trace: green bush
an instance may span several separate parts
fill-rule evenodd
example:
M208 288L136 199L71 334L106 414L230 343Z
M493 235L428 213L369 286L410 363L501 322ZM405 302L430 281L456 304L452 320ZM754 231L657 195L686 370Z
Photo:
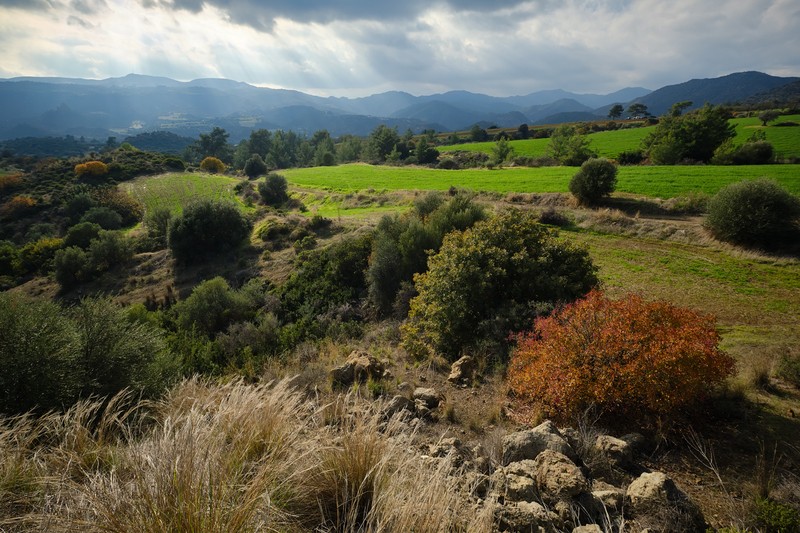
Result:
M52 270L53 261L56 251L63 246L63 239L45 237L33 242L27 244L19 249L17 270L22 273L44 273Z
M107 207L99 206L101 207L93 207L86 212L81 218L81 222L87 222L97 224L106 230L114 230L122 227L122 218L119 213Z
M569 184L569 190L576 197L580 203L589 205L597 203L600 199L611 194L616 189L617 175L617 166L605 158L593 158L584 162L581 166L580 170L574 175Z
M99 272L105 271L115 266L127 262L133 255L133 251L131 243L126 237L119 233L110 231L103 231L97 238L91 241L88 251L88 257L92 270Z
M429 259L427 272L414 277L418 295L411 302L408 322L403 327L403 343L412 355L419 357L437 353L455 360L466 347L484 348L492 353L503 355L509 333L529 328L534 318L562 302L570 302L584 295L599 282L587 251L557 239L555 231L537 223L534 213L515 210L507 210L462 232L452 232L446 236L439 253Z
M92 241L98 237L103 229L100 225L93 222L81 222L69 228L64 239L63 247L77 247L83 249L87 249Z
M755 509L755 514L760 526L766 527L766 531L773 531L779 533L785 533L794 532L800 530L800 513L788 505L773 500L760 498L756 500Z
M244 173L250 178L254 178L267 173L268 169L267 165L259 154L253 154L246 162L244 166Z
M546 155L555 159L562 165L569 166L579 166L594 155L590 148L590 142L585 135L580 134L573 125L561 125L553 131L550 137L550 141L548 145Z
M195 287L190 296L177 304L174 308L176 322L180 329L189 331L194 329L208 337L212 337L218 333L223 331L232 323L249 319L253 317L255 311L249 298L230 287L226 280L220 277L205 281Z
M55 255L54 262L54 269L55 279L63 289L69 289L77 285L88 278L91 273L91 269L89 259L87 253L81 248L77 246L72 246L58 250Z
M225 165L219 158L210 156L203 159L200 164L200 168L205 171L209 173L223 173L227 167Z
M166 244L170 224L173 219L173 214L167 207L159 207L148 213L144 220L144 224L150 237L162 243Z
M231 251L237 249L249 234L251 227L248 221L239 211L235 205L228 203L205 200L187 206L182 214L176 218L169 226L169 246L176 259L181 262L186 262L192 259L215 255Z
M288 184L286 178L278 174L271 174L266 177L264 181L258 183L258 191L264 204L272 206L280 206L288 200Z
M800 215L800 200L773 181L764 178L757 180L743 181L729 185L720 190L709 202L706 225L718 239L736 244L755 247L772 248L790 242L797 234Z

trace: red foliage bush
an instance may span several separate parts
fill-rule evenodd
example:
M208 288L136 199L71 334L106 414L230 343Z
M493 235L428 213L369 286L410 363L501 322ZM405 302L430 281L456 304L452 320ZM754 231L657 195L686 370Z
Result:
M593 405L609 418L623 417L628 422L665 424L680 417L684 410L702 399L711 388L733 373L735 361L718 347L720 338L713 317L663 302L647 302L635 294L616 301L606 298L602 292L592 291L586 298L560 309L550 316L536 320L533 332L520 340L510 363L508 382L517 399L522 403L539 405L552 417L568 422Z

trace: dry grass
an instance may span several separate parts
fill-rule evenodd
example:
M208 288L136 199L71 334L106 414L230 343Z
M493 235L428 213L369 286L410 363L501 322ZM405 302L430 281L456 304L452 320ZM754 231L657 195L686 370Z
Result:
M319 406L287 381L250 386L240 381L217 385L195 379L180 384L156 405L134 402L124 394L107 402L83 401L62 415L51 414L38 419L27 416L0 420L0 529L17 530L134 532L365 531L485 531L490 527L491 509L487 506L478 510L465 495L470 489L445 461L431 465L412 450L413 431L402 418L381 419L381 404L362 401L355 393L337 397L333 405Z

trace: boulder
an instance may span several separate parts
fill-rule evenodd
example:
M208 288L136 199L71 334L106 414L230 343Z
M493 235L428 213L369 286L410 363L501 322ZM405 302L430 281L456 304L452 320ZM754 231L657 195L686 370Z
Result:
M670 525L669 531L705 531L705 521L699 508L684 492L679 489L671 479L661 472L651 472L642 474L628 486L625 497L627 508L635 519L643 517L649 520L655 520Z
M599 435L594 444L595 449L613 466L623 468L629 466L633 463L633 452L631 444L621 439L608 435Z
M505 478L506 487L505 492L505 500L517 502L520 501L532 502L536 500L537 494L536 485L533 479L529 477L522 476L507 472Z
M349 386L357 382L366 382L369 378L378 379L382 379L385 371L385 365L380 361L366 352L359 350L354 350L349 356L345 363L331 370L329 374L334 385L345 387Z
M540 453L534 461L535 474L534 478L539 492L553 500L568 500L579 494L589 491L589 483L582 471L570 458L559 452L547 449Z
M526 533L543 531L548 532L554 532L560 529L560 519L553 513L547 511L540 503L520 501L500 506L495 509L495 523L499 532Z
M385 403L381 411L383 418L388 419L395 415L404 411L410 412L414 412L414 403L407 398L401 395L397 395Z
M503 452L502 461L504 465L526 459L534 459L545 450L552 450L571 458L576 458L575 452L551 421L546 421L535 428L506 435L502 440Z
M439 404L441 400L441 397L435 389L418 387L413 391L413 397L415 402L421 401L429 409L435 409Z
M603 531L598 524L591 524L587 525L580 526L573 528L572 533L603 533Z
M477 361L472 356L465 355L452 364L450 373L448 377L448 381L455 384L464 383L468 383L473 380L477 367Z

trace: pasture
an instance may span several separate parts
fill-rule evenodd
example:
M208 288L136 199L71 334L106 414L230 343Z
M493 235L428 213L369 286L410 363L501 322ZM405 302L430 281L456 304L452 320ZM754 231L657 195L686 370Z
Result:
M245 212L253 209L245 206L235 193L234 188L240 179L227 176L202 173L171 173L154 176L142 176L119 185L139 201L143 203L147 212L151 212L158 208L167 208L174 214L180 213L186 205L202 199L209 200L234 202Z
M415 167L372 166L361 164L350 164L333 167L320 167L285 170L281 172L293 186L343 193L354 193L362 191L429 190L446 190L453 186L478 191L506 193L512 192L535 193L568 192L568 183L577 170L573 167L561 167L484 169L444 170ZM773 179L795 194L800 194L800 172L795 165L766 165L762 166L635 166L619 167L617 192L665 199L701 193L714 194L725 185L746 179L765 177Z

